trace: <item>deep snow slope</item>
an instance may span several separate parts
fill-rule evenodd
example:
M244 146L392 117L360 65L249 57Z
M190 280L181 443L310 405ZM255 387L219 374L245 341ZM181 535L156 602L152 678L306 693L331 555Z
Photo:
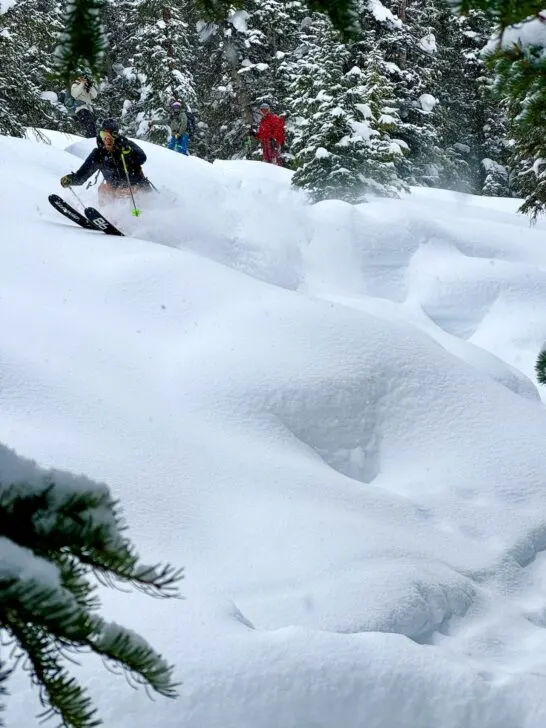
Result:
M546 253L543 224L531 230L514 203L419 189L404 201L381 200L356 207L335 201L312 206L290 188L290 172L251 162L207 163L146 144L147 171L161 194L142 201L143 217L135 219L123 205L107 211L132 237L116 239L75 228L49 208L46 194L59 191L58 177L78 166L92 142L55 139L53 145L0 137L0 209L3 223L0 272L0 441L37 461L107 481L124 504L133 535L145 560L169 560L185 565L184 602L153 602L139 595L103 594L106 614L140 631L176 663L181 685L179 702L147 700L89 660L80 668L108 726L119 728L363 728L543 728L546 712L546 412L532 381L534 359L546 336ZM25 677L12 678L7 720L21 728L38 725ZM95 203L92 187L80 196Z

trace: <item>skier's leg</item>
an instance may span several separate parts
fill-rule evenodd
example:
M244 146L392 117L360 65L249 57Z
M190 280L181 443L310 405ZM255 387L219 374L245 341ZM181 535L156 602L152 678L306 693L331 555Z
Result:
M175 136L173 135L172 135L168 143L167 147L171 150L175 150L177 140Z
M111 185L103 181L98 188L98 197L99 205L103 205L111 201L112 195L112 190Z
M179 143L179 151L185 155L189 155L189 137L188 133L184 133L181 137Z
M262 142L262 151L263 161L269 163L271 162L271 150L270 146L269 141L265 142Z

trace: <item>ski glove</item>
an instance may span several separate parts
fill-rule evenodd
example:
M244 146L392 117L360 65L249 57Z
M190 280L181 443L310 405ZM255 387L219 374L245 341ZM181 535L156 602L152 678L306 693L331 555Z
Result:
M60 183L63 188L71 186L73 183L73 177L72 173L67 175L63 176L60 181Z

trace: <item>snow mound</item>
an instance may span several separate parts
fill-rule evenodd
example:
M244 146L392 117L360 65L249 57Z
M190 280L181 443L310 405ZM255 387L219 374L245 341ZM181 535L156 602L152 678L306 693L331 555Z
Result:
M531 228L514 213L514 201L485 200L433 190L416 190L407 198L352 206L338 201L308 205L304 195L290 189L290 172L254 162L207 162L143 143L149 159L145 169L161 194L142 199L143 217L134 219L126 205L112 205L107 212L131 236L115 239L73 227L46 204L61 175L80 165L94 141L78 140L61 150L50 144L1 137L0 154L10 174L0 180L0 209L5 223L0 266L0 292L9 305L0 307L0 441L44 465L69 469L110 485L123 504L144 561L168 560L185 566L184 603L154 603L139 595L103 594L107 616L137 630L174 661L182 684L180 702L149 702L86 660L80 671L108 725L142 727L154 724L189 728L343 728L382 727L543 728L544 699L546 574L546 412L533 382L533 362L546 334L541 314L546 308L544 225ZM18 675L12 681L8 721L24 728L35 726L26 680ZM96 205L96 188L81 189L81 198Z

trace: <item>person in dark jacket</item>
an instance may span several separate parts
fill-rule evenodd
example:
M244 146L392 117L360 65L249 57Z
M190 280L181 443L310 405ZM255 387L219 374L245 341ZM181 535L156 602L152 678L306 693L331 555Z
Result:
M87 138L91 138L97 135L93 103L97 99L98 92L90 75L83 71L72 85L70 93L71 99L71 108L73 109L75 117L82 127Z
M107 119L102 123L100 132L97 137L97 146L90 154L78 170L62 177L60 183L62 187L76 186L81 185L96 172L100 171L103 175L104 181L99 188L99 201L103 202L116 197L126 197L130 195L130 188L150 190L151 186L142 169L142 165L146 162L146 154L138 145L120 134L118 123L113 119Z

